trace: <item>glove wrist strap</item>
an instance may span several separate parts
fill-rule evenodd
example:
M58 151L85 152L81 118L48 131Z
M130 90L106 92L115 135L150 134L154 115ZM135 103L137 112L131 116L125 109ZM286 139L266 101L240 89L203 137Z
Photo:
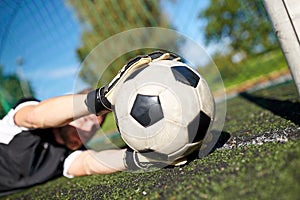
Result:
M167 164L157 160L150 160L144 156L139 153L134 151L130 149L127 149L125 153L124 160L124 164L127 168L129 171L140 170L148 171L157 168L162 168L167 166Z
M87 99L86 97L85 103L87 107L89 112L94 114L99 115L106 114L104 113L110 112L109 106L110 106L110 102L106 107L103 103L100 98L100 96L101 90L104 88L99 88L97 89L92 91L87 94Z
M124 163L128 171L134 171L140 169L142 168L137 165L135 160L134 157L135 156L133 151L131 149L127 149L125 153L124 159Z

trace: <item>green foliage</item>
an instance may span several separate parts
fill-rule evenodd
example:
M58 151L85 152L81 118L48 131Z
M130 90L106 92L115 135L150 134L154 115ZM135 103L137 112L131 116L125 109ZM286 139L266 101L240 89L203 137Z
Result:
M68 2L75 10L78 17L82 23L83 27L85 28L82 34L82 46L76 50L78 57L82 62L92 50L101 42L113 35L133 28L146 27L167 27L168 25L166 20L161 13L159 9L159 1L154 0L140 1L129 1L107 0L92 1L70 0ZM101 67L107 67L106 72L107 76L101 77L101 81L107 83L111 78L131 57L125 56L113 65L109 66L102 66L102 61L107 58L96 56L94 57L89 57L89 60L84 62L83 70L80 73L80 77L89 84L94 85L98 82L99 77L97 75ZM116 41L115 48L117 51L121 44ZM141 39L147 43L150 39L141 37ZM130 41L126 42L128 46L124 48L129 48ZM144 53L142 50L138 53Z
M247 59L237 63L230 62L221 57L220 60L216 59L215 61L219 69L221 74L226 88L237 85L243 82L263 76L265 76L272 72L283 69L287 69L287 65L285 60L280 49L274 51L250 57Z
M261 54L251 56L246 59L239 62L235 63L231 61L231 55L214 54L213 60L219 71L222 77L223 82L226 89L232 89L252 86L255 82L259 81L263 81L267 80L272 73L284 73L288 72L288 68L284 57L280 49L277 49L272 51ZM204 74L206 79L209 83L213 83L215 77L213 73L209 72L212 68L210 64L208 65L197 69L200 74ZM211 86L212 92L219 88L214 88L213 84Z
M212 56L213 60L221 74L226 90L235 90L253 86L255 83L266 80L269 77L274 75L274 72L278 74L283 73L287 70L287 65L283 55L280 49L270 21L264 8L262 0L211 0L209 6L200 13L199 17L206 21L204 30L205 40L207 44L219 45L217 49ZM204 70L199 69L199 71L208 71L209 66L205 66ZM209 82L213 82L214 77L208 77Z
M211 0L210 6L200 13L200 17L208 21L205 27L205 37L207 43L211 43L226 42L230 43L230 48L235 52L242 52L248 55L250 55L270 50L278 47L277 41L272 29L272 26L268 18L265 10L263 6L262 0Z
M23 93L19 78L14 74L8 75L4 75L2 71L2 67L0 65L0 118L2 118L9 110L19 99L23 97ZM32 89L30 89L31 93L32 94L33 94Z
M108 113L104 122L101 128L103 132L107 133L117 131L117 129L113 114L112 112L110 113Z

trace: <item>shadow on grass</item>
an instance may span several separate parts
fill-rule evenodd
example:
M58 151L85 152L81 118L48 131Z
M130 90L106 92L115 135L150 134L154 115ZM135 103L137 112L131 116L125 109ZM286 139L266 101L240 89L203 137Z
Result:
M281 100L267 98L265 97L256 96L248 93L240 93L239 95L243 98L249 101L254 103L259 106L270 111L274 114L291 121L295 124L299 126L300 126L300 103L295 103L288 100L281 101Z
M208 154L214 153L213 152L217 149L223 147L225 143L229 140L231 136L228 132L224 131L222 131L221 134L214 134L213 132L212 136L219 135L219 138L218 136L217 141L214 145L212 149L210 150ZM206 153L202 154L202 152L196 151L187 156L188 163L189 163L196 159L202 158L208 155ZM213 138L212 141L215 141ZM214 132L214 130L211 131Z

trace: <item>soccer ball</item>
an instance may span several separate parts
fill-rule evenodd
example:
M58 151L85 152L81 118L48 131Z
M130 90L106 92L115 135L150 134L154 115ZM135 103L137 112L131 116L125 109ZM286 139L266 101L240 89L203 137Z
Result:
M162 156L169 161L173 161L183 157L196 150L200 149L202 141L212 125L215 107L213 97L207 83L200 74L186 64L178 61L168 60L158 60L150 63L131 74L122 84L118 92L118 96L113 108L118 129L124 141L128 146L136 151L144 153L151 153Z

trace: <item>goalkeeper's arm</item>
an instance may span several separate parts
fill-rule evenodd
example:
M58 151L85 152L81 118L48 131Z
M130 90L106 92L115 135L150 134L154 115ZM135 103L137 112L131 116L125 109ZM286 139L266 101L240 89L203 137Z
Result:
M28 105L24 106L17 111L14 117L15 124L21 127L24 127L32 129L42 128L61 127L68 124L75 119L88 115L90 113L84 102L87 97L87 94L76 94L72 95L67 95L50 98L40 102L35 105ZM74 112L74 106L76 102L76 112Z
M111 111L111 106L115 100L117 91L119 86L123 80L136 70L154 60L172 59L180 59L175 55L163 52L154 52L150 54L136 57L130 61L122 68L117 76L108 84L102 87L92 91L87 94L63 95L65 96L54 97L43 101L36 105L32 105L24 107L17 112L14 118L16 125L28 128L41 128L60 127L68 124L73 120L92 113L99 115L105 114ZM57 111L61 111L58 116ZM74 112L74 108L76 108L76 112Z
M120 171L130 171L141 170L146 171L155 168L162 168L171 165L175 166L184 164L186 161L184 158L179 161L173 162L163 161L159 159L151 158L146 157L141 153L136 152L130 149L120 149L118 150L106 150L98 152L91 150L84 151L78 155L70 164L66 169L66 173L70 176L80 176L96 174L109 174L114 173Z
M64 166L68 169L64 169L67 175L72 177L73 176L80 176L96 174L109 174L117 172L126 170L127 168L124 162L124 158L126 150L127 149L120 149L118 150L106 150L98 152L91 150L84 151L78 155L76 157L70 164L69 166Z
M68 169L65 169L66 175L70 177L77 176L82 176L96 174L109 174L114 173L120 171L130 171L142 169L142 170L146 170L154 166L158 167L159 163L151 161L145 157L140 154L129 149L121 149L117 150L106 150L98 152L91 150L82 151L79 155L76 156L68 166L64 166ZM165 166L165 163L161 164Z

